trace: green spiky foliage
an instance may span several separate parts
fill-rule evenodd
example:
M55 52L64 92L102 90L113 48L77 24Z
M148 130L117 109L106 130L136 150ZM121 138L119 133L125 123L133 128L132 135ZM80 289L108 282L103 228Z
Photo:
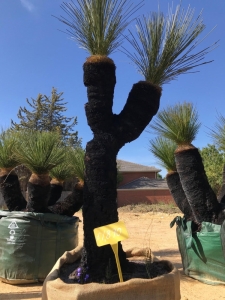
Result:
M17 159L15 157L14 153L18 143L18 140L15 134L9 130L2 130L0 134L0 168L14 169L12 168L14 168L19 164Z
M225 118L222 114L218 114L217 117L217 121L214 126L214 129L210 129L210 135L212 138L214 143L217 147L220 150L224 152L225 152Z
M150 141L150 145L149 149L153 154L159 161L159 164L169 172L172 171L176 171L176 167L174 153L176 149L177 145L173 141L160 137L158 137L153 140Z
M211 61L204 62L205 55L216 47L217 43L214 44L198 52L194 53L195 49L201 41L197 40L205 28L202 18L202 11L194 20L194 10L189 7L186 12L179 4L173 14L171 7L166 17L161 12L152 12L148 17L138 18L136 27L138 31L136 35L130 30L126 38L134 49L134 54L126 48L123 48L123 52L129 57L136 66L139 72L144 76L145 80L149 81L154 84L161 86L177 78L180 74L189 73L194 68L204 64L210 63Z
M98 55L107 56L118 48L122 43L123 39L122 34L130 22L130 18L142 5L144 1L140 1L138 5L133 5L131 1L125 0L77 0L77 5L72 1L69 3L63 3L61 7L69 17L69 20L63 17L57 18L59 20L69 27L68 33L77 41L78 45L92 55Z
M49 174L51 178L54 178L60 181L64 181L73 177L74 173L73 168L67 159L65 159L65 161L60 164L52 169L50 170Z
M178 145L190 145L195 138L201 124L198 120L198 114L192 103L183 102L185 103L180 103L173 106L169 106L159 112L153 122L150 126L155 132L161 136L174 142Z
M65 155L65 151L60 138L60 135L54 132L36 131L25 131L21 133L21 142L18 146L15 152L16 159L22 164L32 171L32 173L39 174L48 174L50 170L58 165L63 162Z
M78 180L82 183L84 182L85 168L84 157L85 159L85 151L81 148L77 147L79 148L72 149L69 155L70 157L70 162L72 169L73 175L78 178Z

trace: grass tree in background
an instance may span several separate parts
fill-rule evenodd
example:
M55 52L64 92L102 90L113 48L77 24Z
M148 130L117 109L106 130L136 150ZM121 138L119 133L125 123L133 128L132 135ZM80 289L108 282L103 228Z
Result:
M61 200L54 204L54 203L49 202L49 206L48 208L51 212L62 215L73 216L75 212L76 212L82 207L83 203L83 192L84 182L85 166L84 162L85 152L83 149L78 147L74 149L67 149L67 163L66 161L67 168L67 172L69 169L70 177L76 178L76 182L74 184L72 191L65 199ZM50 173L54 177L59 178L58 170L60 171L61 166L54 168ZM65 174L64 172L63 170L63 174Z
M158 110L162 91L161 86L175 78L180 74L188 72L198 65L204 64L204 57L213 46L196 53L193 52L199 35L203 32L204 26L200 15L194 22L188 9L187 16L178 8L175 13L165 17L160 13L156 13L150 23L143 31L146 38L132 39L132 35L127 37L137 54L127 53L134 62L145 79L133 85L123 109L118 115L112 112L114 89L116 83L115 64L108 56L120 46L125 39L123 34L133 15L144 2L134 6L130 0L77 0L76 3L63 3L61 7L67 15L68 19L63 17L57 18L67 26L67 32L76 40L80 47L84 49L90 54L83 66L84 74L84 84L87 88L88 103L84 104L88 124L93 132L93 139L87 143L85 157L84 194L83 198L84 244L81 266L84 278L88 266L89 281L100 281L104 280L109 259L112 263L112 271L116 271L116 265L113 253L110 246L97 247L93 232L94 228L118 221L117 202L117 172L116 159L118 152L125 144L138 138ZM119 255L123 271L128 266L124 252L119 242ZM142 72L142 61L146 71ZM152 47L146 46L146 40ZM138 51L139 47L143 51Z
M17 174L15 173L14 168L18 166L19 164L18 160L14 157L14 152L19 142L17 137L14 133L9 130L2 130L0 136L0 189L6 205L9 211L16 211L22 210L26 208L27 203L21 192L20 185Z
M38 212L42 213L47 211L47 206L50 189L50 179L49 174L50 170L63 162L65 157L65 148L62 144L61 140L60 135L54 132L36 131L22 131L20 137L21 143L17 145L17 147L15 150L15 156L17 160L31 171L32 173L28 183L28 196L27 211L34 212Z
M151 129L155 130L159 135L172 141L177 144L177 148L175 151L175 158L176 166L184 192L192 209L195 220L199 223L203 221L213 222L217 222L220 207L215 194L208 182L201 156L197 148L192 145L192 141L195 139L200 126L198 118L198 114L192 103L185 103L167 107L158 113L156 118L150 126Z
M175 151L177 147L176 143L170 140L160 137L158 137L150 141L150 145L149 149L158 160L160 165L167 170L166 180L170 191L173 198L178 207L184 215L187 220L195 221L191 207L187 199L183 189L181 183L179 175L177 171L175 160Z

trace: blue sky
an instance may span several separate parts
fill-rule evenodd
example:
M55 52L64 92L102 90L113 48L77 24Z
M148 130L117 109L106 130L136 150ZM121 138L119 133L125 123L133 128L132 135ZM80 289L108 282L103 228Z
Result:
M87 123L83 105L87 102L86 89L83 84L83 74L82 67L85 60L89 55L65 34L60 31L67 29L64 25L51 15L68 17L60 7L62 0L47 1L43 0L0 0L0 126L6 128L10 126L11 119L18 122L17 115L20 106L29 108L25 99L37 98L38 93L50 95L53 86L60 92L64 92L64 100L68 102L66 116L78 116L78 123L76 127L83 142L83 148L92 137L92 133ZM213 128L217 119L217 112L225 114L224 108L225 66L225 0L220 0L182 0L182 7L186 9L189 5L195 9L195 18L203 8L203 18L206 28L202 36L206 34L215 26L214 30L199 46L199 50L219 40L219 47L207 55L206 60L215 60L211 64L196 68L200 73L182 75L175 81L163 86L163 91L160 108L183 101L192 102L198 110L201 127L196 139L193 143L196 147L202 148L213 142L208 134L208 128ZM143 79L129 60L122 52L118 51L110 56L115 61L117 82L115 89L113 112L118 114L125 104L129 92L133 84ZM138 139L124 146L118 154L118 158L129 161L155 167L162 169L148 149L149 140L155 136L147 132L147 127ZM147 14L158 9L158 3L162 12L167 13L168 7L172 1L162 0L145 0L145 4L136 15ZM129 25L130 30L135 30L135 21ZM180 3L180 1L173 1L174 6ZM125 41L123 46L130 47ZM161 175L165 175L166 171L162 170ZM138 3L138 0L133 0L132 3Z

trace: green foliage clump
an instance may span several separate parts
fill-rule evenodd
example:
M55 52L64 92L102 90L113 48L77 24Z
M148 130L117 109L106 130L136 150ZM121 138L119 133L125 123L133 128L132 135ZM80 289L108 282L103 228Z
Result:
M3 129L0 134L0 168L12 168L12 169L18 165L19 164L14 154L15 149L18 143L18 140L15 134L9 130L4 131Z
M133 62L137 67L138 71L144 76L147 81L160 86L175 79L181 74L188 73L195 67L212 62L202 62L206 54L215 48L217 43L214 44L194 54L193 52L200 42L197 39L205 28L202 18L202 13L199 14L195 20L193 19L194 15L194 10L189 7L185 13L179 4L173 14L171 7L169 10L168 17L159 12L152 12L148 17L138 18L136 27L137 29L137 37L133 32L129 30L129 35L125 37L135 50L135 54L123 47L124 52Z
M181 104L177 104L173 106L169 106L159 112L153 122L149 127L154 130L158 135L175 142L178 146L185 145L190 145L195 138L200 127L200 123L198 120L198 114L192 103L185 102Z
M223 182L223 175L222 177L223 172L223 168L225 160L224 157L224 153L220 151L213 145L208 144L207 147L202 148L200 151L201 156L203 160L204 167L209 183L216 194L218 194Z
M18 161L34 173L39 174L48 174L50 170L58 165L64 161L65 157L65 148L62 144L61 140L60 135L54 132L38 131L23 131L18 133L18 137L20 136L20 142L17 146L15 150L15 156Z
M177 147L176 143L167 139L160 137L158 137L148 143L150 143L149 151L152 152L155 157L159 160L159 164L169 172L170 171L176 171L176 166L174 153Z
M125 0L77 0L77 4L76 6L72 0L71 3L64 3L60 6L67 14L69 16L69 20L63 17L57 19L65 24L69 27L68 33L78 42L79 46L92 55L100 55L107 56L118 48L122 43L124 39L122 34L130 22L129 20L131 16L138 8L142 6L143 1L140 1L138 5L133 6L132 2Z

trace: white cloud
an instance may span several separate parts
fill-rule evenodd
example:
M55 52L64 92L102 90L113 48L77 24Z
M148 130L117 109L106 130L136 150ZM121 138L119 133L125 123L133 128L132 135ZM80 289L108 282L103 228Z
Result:
M33 12L35 10L35 6L32 4L30 0L20 0L21 4L30 12Z

